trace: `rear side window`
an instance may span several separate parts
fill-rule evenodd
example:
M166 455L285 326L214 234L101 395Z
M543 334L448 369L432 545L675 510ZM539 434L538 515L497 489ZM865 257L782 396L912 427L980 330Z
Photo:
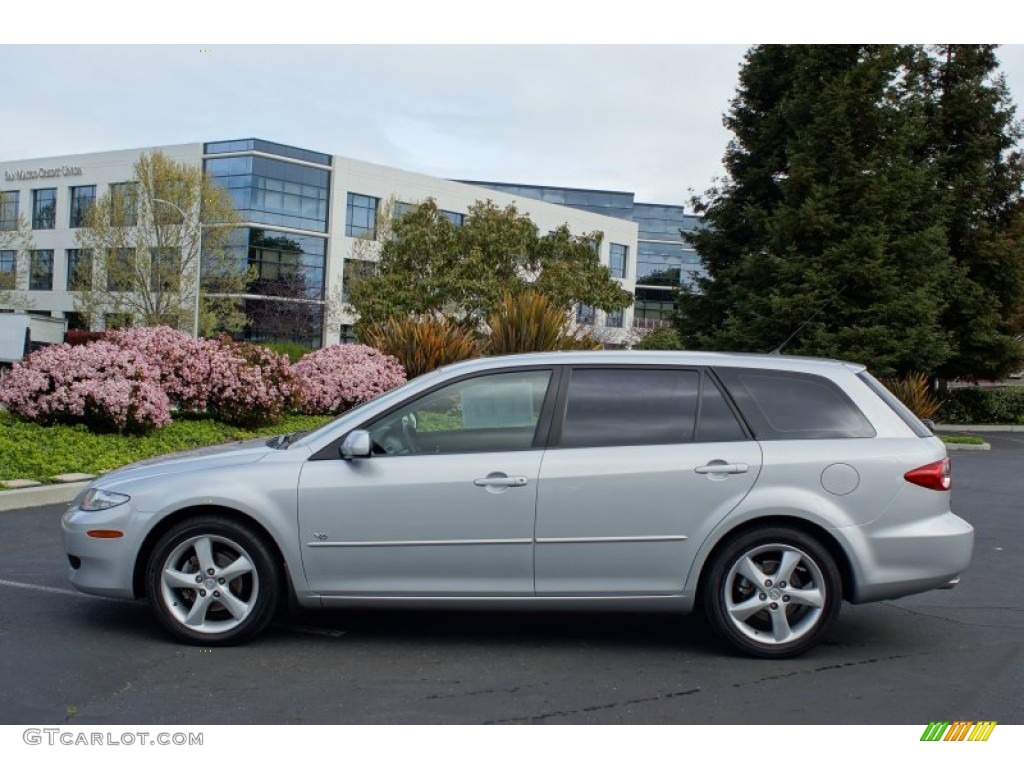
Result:
M716 370L758 440L773 440L861 438L875 437L876 432L870 423L846 394L833 382L823 377L809 374L752 369L721 368Z
M565 447L591 447L666 444L691 442L694 437L701 374L697 371L676 369L609 369L581 368L573 370L569 386L565 417L558 445Z

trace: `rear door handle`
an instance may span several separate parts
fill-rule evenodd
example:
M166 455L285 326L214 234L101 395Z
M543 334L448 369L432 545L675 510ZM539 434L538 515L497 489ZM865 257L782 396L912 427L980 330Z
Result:
M528 478L524 476L488 476L488 477L476 479L473 482L475 486L484 487L522 487L528 485Z
M731 464L718 461L713 461L706 465L696 467L694 471L699 474L740 474L747 473L750 468L748 464L742 463Z

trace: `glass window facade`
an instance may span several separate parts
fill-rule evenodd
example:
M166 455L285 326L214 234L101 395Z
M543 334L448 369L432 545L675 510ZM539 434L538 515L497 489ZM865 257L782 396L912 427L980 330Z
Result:
M136 182L125 182L123 183L115 183L110 185L111 201L111 223L115 226L135 226L137 222L137 205L138 195Z
M595 323L596 315L595 308L589 305L580 303L577 307L576 316L575 320L578 325L592 325Z
M33 190L33 204L32 229L53 229L55 225L56 213L56 198L57 190L54 188Z
M70 187L70 209L69 226L72 228L79 228L85 226L87 216L95 201L96 195L96 185Z
M628 246L611 242L609 247L610 261L609 265L613 277L624 278L626 275L628 256Z
M71 291L87 289L92 285L92 268L93 262L91 249L66 249L67 271L66 290Z
M254 342L288 341L314 348L322 343L324 315L324 287L327 245L327 238L253 228L239 228L232 233L231 246L236 252L239 268L254 267L256 275L248 285L247 293L262 296L244 299L244 308L248 321L244 334L245 339Z
M31 250L30 261L30 271L29 290L38 291L53 291L53 277L54 269L52 249Z
M19 201L19 191L4 191L0 193L0 230L18 230Z
M620 328L623 326L624 310L618 310L606 313L605 327Z
M544 186L475 181L464 181L464 183L509 194L575 208L603 215L629 220L633 219L634 193L624 192L550 187Z
M14 250L0 250L0 289L9 290L16 288L17 264L17 252Z
M447 218L457 227L463 226L465 215L461 213L450 211L442 210L441 214Z
M204 153L209 155L218 154L256 151L293 159L327 166L331 165L331 155L253 138L254 139L246 139L206 143L204 147Z
M298 235L254 228L248 231L247 256L248 265L255 268L256 277L249 287L249 292L270 296L318 301L323 300L326 256L326 238Z
M205 169L218 184L226 188L243 220L276 226L326 233L328 226L330 171L271 158L250 155L205 159Z
M674 291L670 289L665 289L638 287L635 292L634 313L634 326L641 328L655 328L665 326L670 324L674 315L675 309Z
M376 216L379 204L378 198L348 192L345 235L351 237L365 237L371 239L376 239Z
M358 343L358 338L355 332L355 326L351 324L341 324L339 334L341 344L354 344Z

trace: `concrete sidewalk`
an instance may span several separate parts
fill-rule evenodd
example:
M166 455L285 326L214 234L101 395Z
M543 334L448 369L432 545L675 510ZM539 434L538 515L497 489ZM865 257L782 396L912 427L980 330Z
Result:
M0 512L38 506L70 502L89 482L84 482L43 485L29 488L0 490Z

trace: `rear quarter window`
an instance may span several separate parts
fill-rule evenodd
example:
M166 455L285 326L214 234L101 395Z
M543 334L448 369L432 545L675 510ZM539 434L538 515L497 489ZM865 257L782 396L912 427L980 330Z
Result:
M870 422L838 385L824 377L811 374L754 369L720 368L716 372L758 440L873 438L876 433Z
M894 395L880 382L864 370L857 377L862 381L899 416L904 423L914 432L917 437L932 437L933 433L907 406Z

